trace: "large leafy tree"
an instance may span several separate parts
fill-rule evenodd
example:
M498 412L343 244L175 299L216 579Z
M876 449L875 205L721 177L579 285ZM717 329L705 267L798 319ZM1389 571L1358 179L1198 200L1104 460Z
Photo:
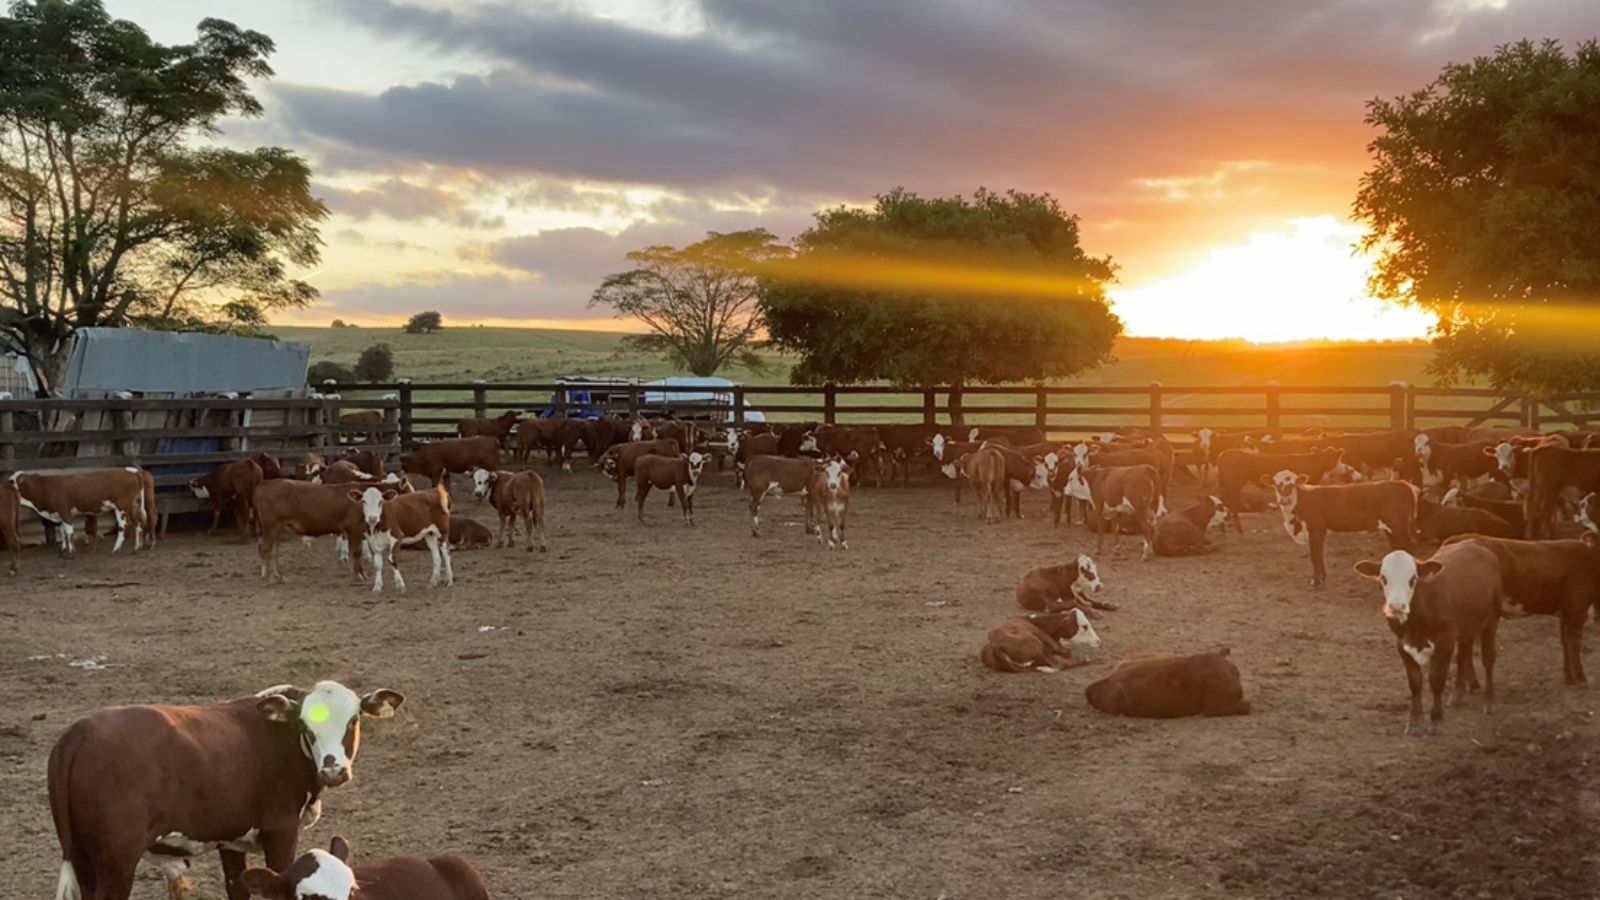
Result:
M873 208L839 208L819 213L815 225L798 238L795 258L771 269L763 282L762 306L773 345L801 356L791 375L795 383L848 383L884 379L903 386L951 385L958 396L963 383L1032 381L1068 376L1106 361L1123 325L1107 306L1103 286L1115 277L1110 259L1090 256L1080 247L1078 221L1048 195L980 190L971 197L926 198L898 189L878 197Z
M214 18L200 21L195 43L164 47L131 22L111 19L98 0L18 0L0 20L0 346L24 354L49 383L56 381L75 330L93 325L255 333L271 309L306 305L317 293L291 270L317 263L320 246L316 225L328 212L310 193L310 171L303 160L283 148L229 149L206 144L226 116L258 116L263 109L250 92L250 80L269 76L270 38Z
M735 362L754 368L762 366L753 346L763 327L757 291L760 268L786 256L789 251L763 228L730 233L710 233L705 239L682 248L661 245L646 247L626 255L635 268L608 276L593 294L590 305L611 306L618 317L639 319L651 330L648 334L630 335L625 341L631 348L662 353L669 361L706 377Z
M1437 317L1433 371L1447 381L1478 375L1501 387L1547 395L1600 388L1600 189L1600 47L1590 41L1570 55L1554 42L1522 42L1498 48L1493 55L1446 67L1435 81L1413 94L1370 102L1366 121L1383 131L1369 146L1374 162L1362 179L1354 213L1372 228L1365 245L1381 254L1370 286L1377 295L1421 307Z

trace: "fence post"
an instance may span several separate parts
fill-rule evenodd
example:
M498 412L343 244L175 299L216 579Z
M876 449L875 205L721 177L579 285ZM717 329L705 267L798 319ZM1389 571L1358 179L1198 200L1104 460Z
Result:
M628 392L628 411L630 420L638 418L640 402L639 388L635 385L630 385Z
M923 391L923 425L932 427L936 425L937 412L936 403L936 393L932 387L925 387Z
M1522 418L1524 427L1532 429L1540 429L1539 401L1531 395L1525 394L1522 399Z
M1390 385L1390 405L1391 429L1396 430L1409 428L1408 419L1408 407L1409 385L1402 381L1392 381Z
M393 443L398 445L402 443L399 433L399 408L395 406L386 406L383 412L385 426L383 440L385 444ZM386 453L386 469L388 460L393 456ZM386 400L395 398L391 397L385 397Z
M1162 398L1162 382L1153 380L1150 384L1149 401L1149 427L1153 437L1159 437L1164 434Z
M340 425L340 402L332 399L324 399L321 403L321 445L326 450L337 450L341 442Z
M1035 392L1035 427L1042 432L1048 432L1048 416L1049 396L1045 385L1037 384Z
M127 407L114 407L110 410L111 426L114 431L121 432L129 429L131 417ZM137 457L138 443L120 437L112 441L112 454L119 457ZM140 465L135 459L125 463L127 465ZM131 442L133 446L133 452L128 448ZM127 401L112 401L116 403L122 403Z
M487 418L487 388L481 385L474 387L473 392L474 416L478 418Z
M15 432L14 415L13 411L0 411L0 434L9 434ZM15 445L6 441L6 443L0 443L0 460L7 460L14 459L16 455Z
M399 423L400 427L399 442L402 453L411 450L414 444L414 434L413 391L410 383L402 382L399 387Z
M1275 430L1280 428L1280 395L1279 391L1280 383L1274 380L1268 382L1265 390L1266 408L1266 428Z
M825 423L831 425L836 423L836 389L834 384L830 382L824 385L824 419Z
M733 425L738 428L742 428L745 424L745 407L746 403L745 390L742 386L740 387L735 387L732 393L734 407L732 413L732 417Z
M558 388L552 392L551 399L554 412L554 418L559 420L567 418L567 396L565 390Z

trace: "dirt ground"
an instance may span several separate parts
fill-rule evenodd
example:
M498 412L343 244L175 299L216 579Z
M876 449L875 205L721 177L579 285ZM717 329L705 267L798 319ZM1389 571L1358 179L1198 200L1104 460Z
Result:
M1054 675L993 675L975 660L986 627L1016 611L1010 590L1024 569L1094 549L1082 527L1051 529L1042 494L1025 499L1028 520L986 527L945 489L856 489L847 552L827 552L801 534L797 499L772 501L763 539L750 538L744 500L724 472L701 489L694 530L654 498L647 527L611 507L612 486L589 472L548 474L551 553L486 550L457 554L455 588L428 590L426 553L402 556L411 590L377 596L349 584L328 540L286 546L286 587L257 581L253 546L236 537L175 536L149 554L110 556L108 544L69 562L31 548L22 575L0 584L0 896L51 897L59 859L43 786L49 746L71 721L107 704L221 701L277 683L336 678L358 689L392 686L408 698L396 719L367 724L354 782L326 795L323 818L301 847L348 835L358 856L455 851L475 861L499 898L742 898L1325 897L1330 898L1587 897L1598 896L1595 692L1563 688L1555 620L1510 621L1501 631L1500 702L1492 717L1464 702L1434 738L1401 737L1407 690L1374 586L1348 572L1353 561L1383 552L1377 534L1333 537L1328 590L1308 589L1309 563L1270 515L1256 515L1212 557L1139 563L1135 547L1099 558L1108 598L1123 606L1096 623L1106 643L1093 664ZM1126 653L1196 651L1229 645L1256 713L1242 719L1141 721L1110 718L1087 707L1082 689ZM199 897L219 897L214 859L198 864ZM135 897L166 897L153 872L143 873ZM493 515L464 497L457 509L487 522ZM87 671L69 663L100 655L107 668Z

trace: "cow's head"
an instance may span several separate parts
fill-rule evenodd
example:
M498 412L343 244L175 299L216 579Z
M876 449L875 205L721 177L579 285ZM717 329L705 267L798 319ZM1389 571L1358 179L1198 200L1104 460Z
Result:
M344 685L331 681L320 682L307 692L286 685L269 688L256 695L256 707L274 722L292 723L299 729L301 748L316 769L319 782L326 787L342 785L351 779L354 759L359 747L360 716L387 718L403 703L403 695L393 690L381 689L360 697Z
M615 477L619 467L619 458L620 454L615 447L604 453L601 457L598 464L604 474L610 477Z
M1028 486L1032 489L1039 490L1048 488L1053 467L1047 462L1045 457L1037 456L1030 460L1034 470L1034 475Z
M972 442L976 442L979 438L981 431L978 427L974 427L969 430L967 441Z
M1045 464L1048 473L1052 478L1059 467L1061 461L1061 457L1059 451L1052 451L1039 458Z
M1414 439L1414 453L1418 462L1426 466L1431 457L1431 438L1426 434L1417 434Z
M729 455L737 455L743 434L741 430L735 429L730 429L727 434L727 446Z
M641 442L644 438L644 424L642 420L636 420L631 423L629 431L629 442Z
M1434 577L1443 569L1443 564L1434 560L1420 562L1407 551L1395 550L1386 555L1381 562L1363 561L1356 564L1354 568L1357 574L1378 582L1384 591L1384 616L1402 626L1409 617L1417 585Z
M188 487L196 498L204 500L210 498L210 491L200 478L189 481Z
M1460 486L1453 482L1451 487L1442 497L1439 502L1440 506L1458 507L1462 505L1460 501Z
M1578 505L1575 519L1578 524L1592 533L1600 535L1600 494L1591 492L1580 500Z
M1213 495L1208 498L1213 506L1213 512L1206 526L1208 528L1223 526L1226 522L1229 515L1229 511L1222 499Z
M348 844L342 836L334 836L329 851L314 849L304 854L280 875L268 868L250 868L241 873L239 880L250 896L276 900L350 900L356 889L355 875L348 864L350 853Z
M1198 454L1203 458L1209 455L1212 446L1212 442L1214 435L1214 431L1209 428L1201 428L1193 433L1196 443Z
M1085 554L1081 554L1077 557L1075 578L1072 588L1072 594L1077 597L1086 597L1090 594L1099 592L1103 586L1096 564L1091 557Z
M1294 510L1298 497L1298 489L1309 482L1307 475L1299 475L1285 468L1272 476L1261 475L1260 480L1262 485L1273 490L1280 508L1286 515Z
M374 486L360 490L349 490L346 495L354 502L360 504L363 516L369 532L376 530L381 520L382 504L386 501L394 498L398 492L392 489L383 490Z
M1082 609L1074 609L1073 614L1076 628L1067 642L1070 646L1087 650L1101 648L1101 640Z
M475 499L482 500L487 497L496 480L496 473L479 467L474 469L472 473L473 487L473 495Z
M1081 442L1073 446L1073 456L1075 465L1080 468L1087 466L1090 454L1090 445L1086 442Z
M394 489L397 493L402 494L413 493L413 488L409 481L401 473L386 473L386 475L378 482L388 488Z
M704 454L699 452L691 452L687 456L689 481L691 485L697 484L700 475L709 457L708 454Z
M827 489L830 493L837 493L843 485L848 485L849 466L842 460L835 458L825 463L821 468L825 481Z
M1493 448L1485 447L1483 451L1484 455L1494 459L1497 471L1502 474L1508 479L1514 475L1515 471L1516 456L1519 448L1508 441L1502 441Z

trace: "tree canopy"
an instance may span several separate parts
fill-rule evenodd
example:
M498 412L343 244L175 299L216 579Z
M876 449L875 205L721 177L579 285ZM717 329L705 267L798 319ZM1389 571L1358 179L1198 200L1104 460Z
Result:
M926 198L895 188L867 209L843 207L819 213L815 225L798 238L795 258L770 269L762 285L762 307L773 346L800 354L791 376L795 383L889 381L905 386L1026 381L1068 376L1106 361L1123 326L1108 308L1102 287L1115 277L1111 260L1087 255L1079 244L1078 221L1047 194L976 192L972 197Z
M373 383L392 381L394 374L394 360L392 348L386 343L378 343L362 351L352 371L358 381Z
M1370 102L1366 121L1383 132L1368 145L1374 162L1361 181L1354 214L1372 228L1365 245L1381 254L1370 286L1377 296L1418 306L1438 317L1432 370L1446 381L1481 375L1498 387L1546 395L1600 388L1600 181L1600 47L1589 41L1570 55L1554 42L1521 42L1498 48L1493 55L1446 67L1435 81L1412 94Z
M788 252L765 228L731 233L709 233L705 239L680 249L660 244L626 254L635 268L608 276L593 295L589 304L611 306L619 317L639 319L651 330L649 334L627 336L625 344L636 349L662 353L669 361L701 376L712 375L733 361L757 369L762 364L752 345L764 327L757 293L759 268L786 256Z
M412 315L403 328L404 332L414 334L430 334L439 331L442 327L442 315L436 311L425 311Z
M310 285L290 275L292 267L315 265L321 248L316 225L328 212L310 193L310 168L284 148L226 149L203 144L224 117L261 114L248 82L272 75L266 60L274 45L266 36L214 18L202 20L195 43L169 46L154 43L138 25L110 18L98 0L18 0L0 20L0 347L20 352L53 384L78 327L135 325L154 328L255 333L271 309L304 305L317 295Z

